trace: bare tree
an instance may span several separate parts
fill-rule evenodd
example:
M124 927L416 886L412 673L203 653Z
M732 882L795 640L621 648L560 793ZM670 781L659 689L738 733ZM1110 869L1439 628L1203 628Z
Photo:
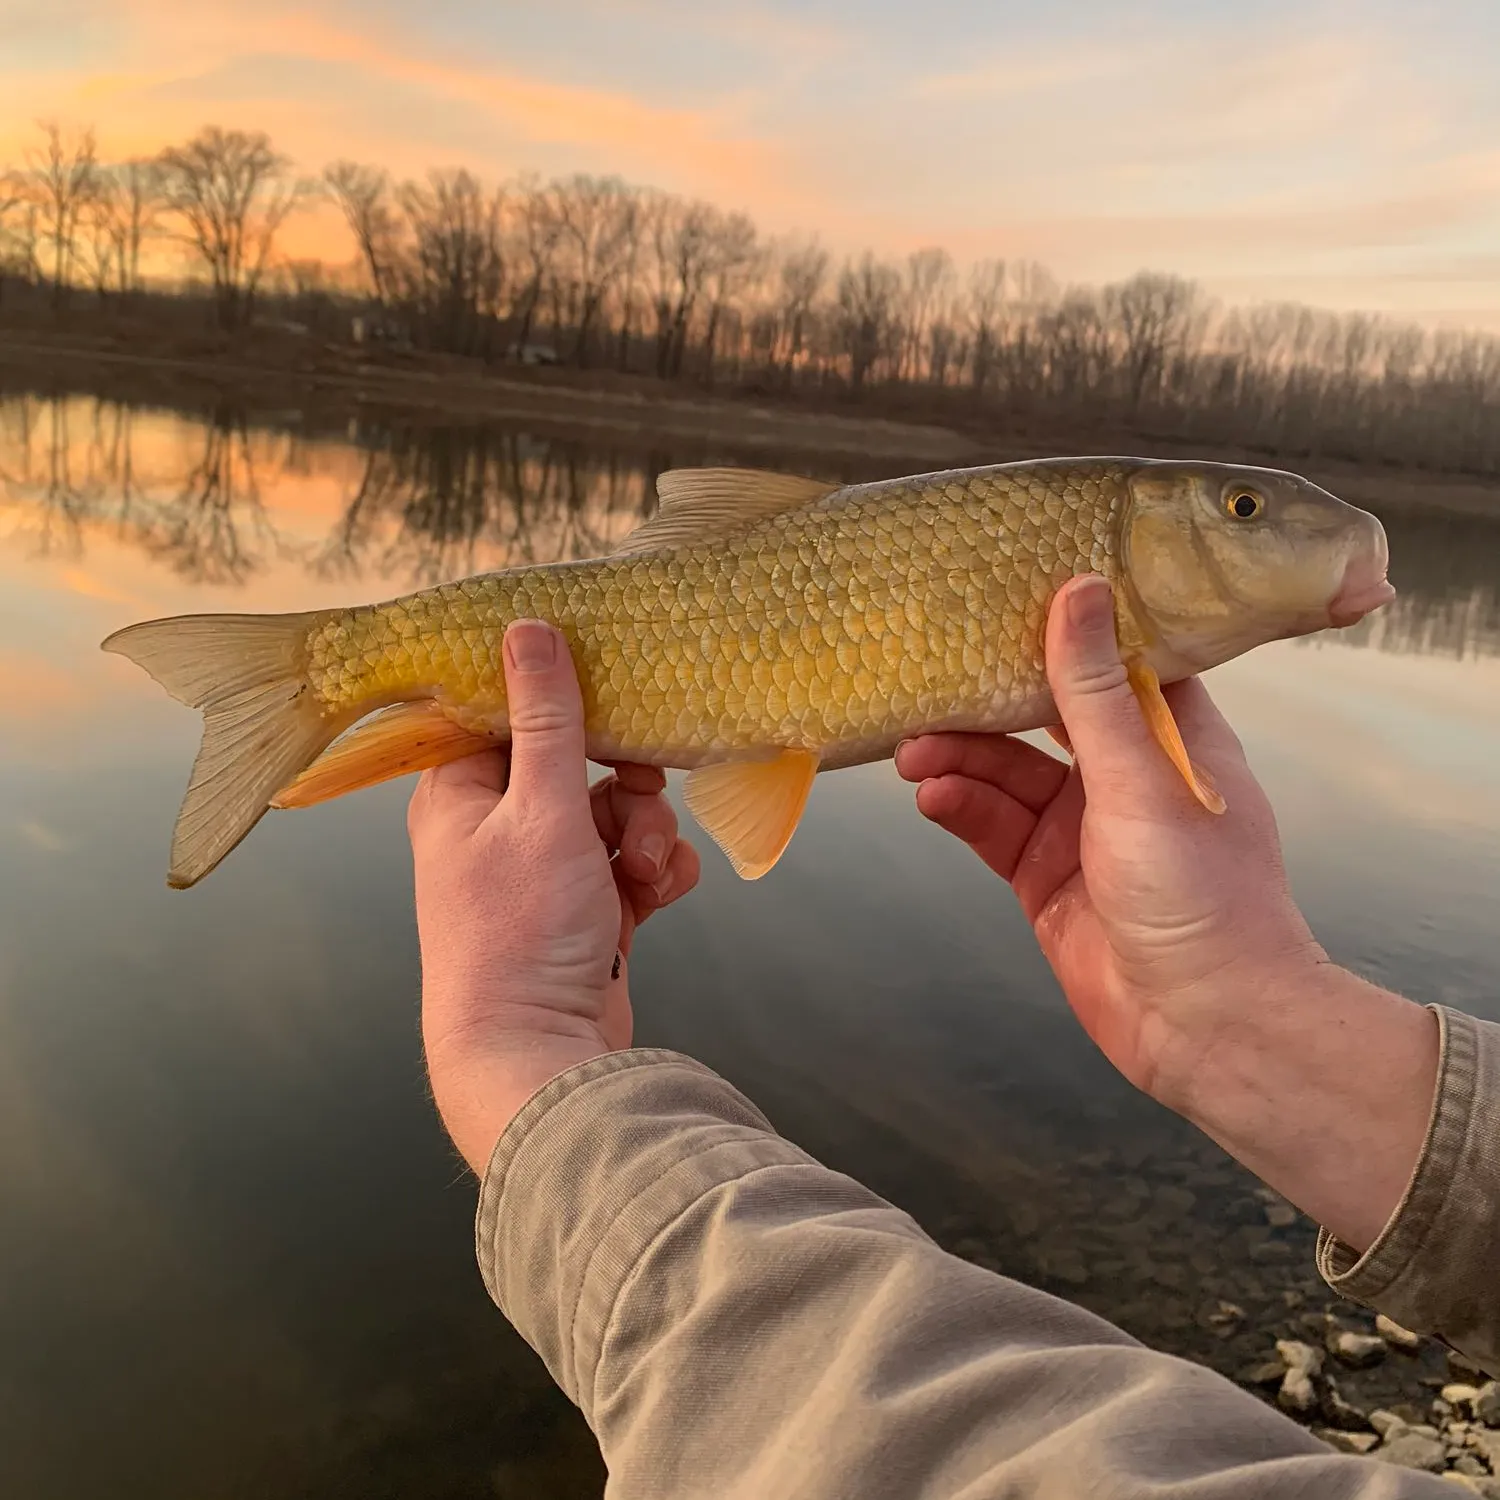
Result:
M44 136L43 145L28 152L32 190L39 212L41 237L51 245L51 280L54 306L60 306L69 285L77 253L77 236L81 219L98 189L99 178L96 139L92 127L67 137L55 120L37 124Z
M653 261L653 301L656 323L656 374L668 379L681 373L688 329L710 274L713 209L709 205L659 195L648 203Z
M587 363L590 337L604 299L623 268L630 249L638 207L636 197L619 178L599 179L580 174L551 186L550 203L558 228L559 245L565 260L558 279L559 302L565 301L572 307L575 332L574 362L582 367Z
M87 269L90 283L102 302L110 294L112 281L118 289L122 278L119 269L117 224L120 216L121 202L117 184L108 170L100 170L89 200L80 216L82 232L82 249L78 257Z
M787 249L779 268L779 294L778 305L785 351L785 384L791 385L794 372L804 352L810 319L822 293L829 269L829 254L815 241Z
M429 341L446 352L487 356L491 351L491 335L505 279L505 261L501 228L505 202L503 189L489 193L469 171L431 171L425 184L403 183L397 195L414 246L405 273L408 296L424 321Z
M933 328L951 294L956 277L951 256L942 247L929 247L910 253L906 264L902 300L903 337L898 372L900 378L915 380L920 378L925 357L930 379L932 371L930 341Z
M709 303L703 341L705 382L712 383L720 329L731 308L736 307L747 286L755 280L764 262L764 254L759 244L755 224L743 213L724 215L715 213L711 219L708 281Z
M893 358L899 333L897 310L901 289L901 272L866 252L858 263L846 265L838 281L836 322L839 352L847 358L850 387L857 392L863 389L880 358Z
M324 180L339 206L360 253L376 303L384 306L392 295L400 249L400 222L391 201L389 177L384 170L344 160L329 165L324 174Z
M1123 342L1124 373L1130 413L1137 413L1148 396L1158 395L1170 357L1185 351L1198 295L1196 286L1180 277L1142 272L1120 286L1105 289L1105 313L1118 329Z
M25 181L18 172L0 173L0 302L4 301L4 292L7 275L17 273L29 258L22 255L22 237L20 226L26 218L34 215L34 210L27 200Z
M209 275L219 324L227 331L244 325L249 319L280 228L310 192L308 184L289 178L290 160L275 151L265 133L247 133L210 126L183 146L169 148L160 155L163 205L176 222L177 232L202 262Z
M625 226L625 245L616 282L619 310L616 367L622 372L628 370L631 343L635 328L644 224L638 201Z
M13 171L0 173L0 235L7 233L7 223L17 211L23 207L27 200L25 179L21 174Z
M970 341L969 384L976 394L983 395L989 386L1005 336L1004 319L1007 283L1007 265L1002 259L980 261L971 267L966 294L965 305Z
M113 231L121 291L127 295L137 295L143 288L141 262L143 250L157 231L162 207L162 176L158 163L150 160L132 159L110 169L115 187L116 206L113 221Z

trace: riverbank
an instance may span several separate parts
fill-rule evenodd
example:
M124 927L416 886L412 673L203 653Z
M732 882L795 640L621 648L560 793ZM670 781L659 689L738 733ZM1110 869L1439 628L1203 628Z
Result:
M765 455L765 462L814 471L821 457L867 478L918 468L959 466L1080 452L1214 458L1290 468L1377 512L1436 509L1468 515L1500 515L1500 483L1482 478L1278 454L1245 447L1201 444L1112 424L1082 424L1066 431L997 422L991 414L975 410L945 424L878 410L861 411L845 398L817 402L762 391L721 395L610 372L488 366L456 357L326 344L272 333L163 349L124 335L71 334L33 329L0 329L0 380L161 405L231 403L261 421L391 419L432 425L486 423L523 427L537 435L570 434L645 446L679 441Z
M828 452L843 455L920 459L937 466L981 462L977 439L944 426L697 393L687 395L659 382L557 370L495 372L475 362L430 355L364 354L356 349L249 339L233 350L187 356L134 351L109 340L0 337L0 372L53 381L85 381L112 397L146 399L175 404L187 395L237 400L254 412L284 412L290 404L320 417L392 416L434 423L484 421L609 438L685 438L800 455Z
M1147 1142L1087 1154L1034 1182L1035 1194L1010 1199L1003 1219L946 1218L933 1231L941 1244L963 1258L1055 1293L1104 1316L1144 1343L1214 1369L1338 1450L1451 1477L1471 1492L1500 1500L1500 1385L1435 1340L1424 1338L1335 1295L1317 1274L1313 1260L1316 1226L1206 1142L1168 1153L1165 1134L1156 1150Z

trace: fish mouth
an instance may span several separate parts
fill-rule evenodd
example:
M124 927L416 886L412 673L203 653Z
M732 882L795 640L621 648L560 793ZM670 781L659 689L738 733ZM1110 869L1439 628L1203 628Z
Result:
M1328 618L1334 629L1351 626L1396 598L1396 590L1388 581L1389 551L1384 529L1374 516L1366 514L1362 518L1367 524L1367 534L1348 559L1339 585L1327 607Z
M1328 616L1333 628L1344 628L1357 623L1369 614L1389 603L1397 597L1397 591L1384 576L1377 579L1369 579L1351 584L1347 579L1328 606Z

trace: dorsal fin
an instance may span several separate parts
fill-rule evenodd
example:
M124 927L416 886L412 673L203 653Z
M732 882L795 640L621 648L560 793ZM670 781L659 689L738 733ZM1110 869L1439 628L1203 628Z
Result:
M819 501L843 487L839 484L792 475L742 468L703 468L666 471L657 478L658 510L615 548L612 555L625 556L724 538L745 530L761 519Z

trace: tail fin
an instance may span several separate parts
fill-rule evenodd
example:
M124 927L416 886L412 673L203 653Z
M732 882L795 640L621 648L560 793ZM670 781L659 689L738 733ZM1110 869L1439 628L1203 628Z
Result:
M204 711L203 737L174 830L168 885L176 889L189 888L215 868L265 814L276 791L306 767L351 721L352 715L328 715L312 691L306 672L305 642L318 613L272 615L193 615L143 622L113 633L101 648L127 657L143 668L176 699Z

